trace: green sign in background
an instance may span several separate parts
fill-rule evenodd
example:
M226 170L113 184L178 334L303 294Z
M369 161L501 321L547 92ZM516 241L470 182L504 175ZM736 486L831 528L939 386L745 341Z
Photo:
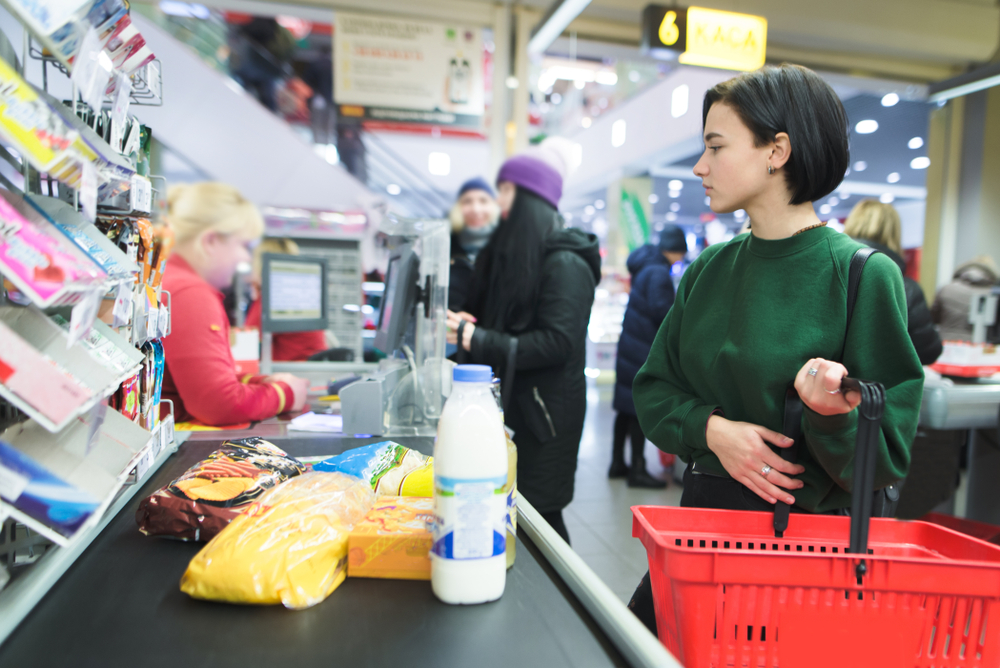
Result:
M619 215L619 223L621 231L630 251L634 250L649 241L649 225L645 211L639 196L623 187L621 193Z

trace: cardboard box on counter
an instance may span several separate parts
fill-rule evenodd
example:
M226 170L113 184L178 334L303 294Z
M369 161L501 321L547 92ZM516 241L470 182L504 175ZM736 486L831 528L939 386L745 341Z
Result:
M434 498L416 497L383 497L378 499L364 521L355 526L349 537L349 552L348 577L430 580L431 571L429 553L433 544Z

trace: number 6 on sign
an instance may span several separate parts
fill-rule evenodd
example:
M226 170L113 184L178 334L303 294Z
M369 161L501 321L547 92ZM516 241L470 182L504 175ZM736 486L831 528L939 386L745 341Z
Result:
M663 20L659 28L658 35L662 43L667 46L673 46L677 41L680 35L679 29L676 23L677 15L676 11L668 11L664 16Z

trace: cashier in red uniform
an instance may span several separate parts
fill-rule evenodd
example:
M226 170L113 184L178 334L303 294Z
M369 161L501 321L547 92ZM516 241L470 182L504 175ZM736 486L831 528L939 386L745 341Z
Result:
M276 333L272 334L272 361L307 361L311 355L327 350L326 333L322 330L311 331ZM261 329L262 307L260 295L262 275L262 257L264 253L272 253L290 255L300 255L298 245L290 239L276 238L269 238L261 241L254 250L252 268L252 285L254 292L254 300L248 308L245 320L245 327Z
M204 182L172 187L169 193L167 220L175 235L176 245L164 272L163 289L171 293L172 333L163 339L166 367L163 385L163 397L174 402L177 421L197 420L205 424L219 426L266 419L283 412L300 410L306 402L309 381L286 373L242 378L237 375L230 347L229 325L220 290L231 285L238 264L251 261L251 248L264 232L263 220L255 205L247 200L233 187L222 183Z

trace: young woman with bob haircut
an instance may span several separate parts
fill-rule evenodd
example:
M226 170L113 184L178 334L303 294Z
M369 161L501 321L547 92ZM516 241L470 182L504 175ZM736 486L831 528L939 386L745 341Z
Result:
M901 272L889 257L875 253L865 266L851 323L847 330L847 282L850 260L862 245L828 227L817 218L812 204L837 188L849 164L848 119L833 89L811 70L788 64L739 75L707 91L703 106L705 151L695 167L716 214L744 209L752 220L751 232L706 249L685 272L674 303L632 388L641 428L657 446L688 461L681 506L743 510L770 511L778 499L793 505L793 512L842 513L850 506L859 395L838 390L845 375L883 383L887 396L878 452L876 489L886 486L906 476L921 403L923 371L907 332L907 308ZM786 388L792 383L802 401L804 446L799 448L795 465L784 460L779 451L794 444L782 432ZM648 573L629 606L656 633Z

